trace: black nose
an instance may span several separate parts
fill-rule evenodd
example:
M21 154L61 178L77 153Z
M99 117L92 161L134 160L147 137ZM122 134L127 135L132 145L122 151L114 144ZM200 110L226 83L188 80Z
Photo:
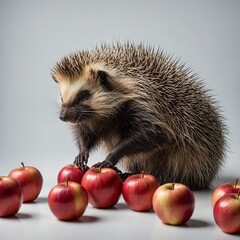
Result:
M66 121L67 119L67 110L64 108L62 108L60 112L59 118L61 119L59 120Z
M60 116L62 115L59 116L60 120L65 121L66 121L66 116Z

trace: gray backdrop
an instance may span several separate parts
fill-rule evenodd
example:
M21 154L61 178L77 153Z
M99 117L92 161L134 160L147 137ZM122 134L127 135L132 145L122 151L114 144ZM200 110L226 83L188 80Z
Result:
M240 21L240 1L234 0L210 0L195 1L191 0L159 1L154 0L138 1L123 0L119 1L67 0L38 1L30 0L15 1L11 0L0 0L0 80L0 175L6 175L12 168L18 166L22 160L28 165L36 165L48 179L55 178L59 168L68 163L72 162L77 152L71 133L67 125L58 119L59 99L57 88L50 75L50 69L61 57L78 49L89 49L102 42L127 41L141 42L155 46L159 46L178 57L199 74L221 105L230 131L229 140L230 151L227 155L228 160L222 175L226 177L239 177L240 139L239 91ZM90 165L104 159L104 153L100 150L90 156Z

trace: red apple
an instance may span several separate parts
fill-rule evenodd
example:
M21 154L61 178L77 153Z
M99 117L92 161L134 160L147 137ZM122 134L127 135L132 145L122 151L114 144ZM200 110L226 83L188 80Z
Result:
M65 181L67 182L61 183L52 188L48 196L48 204L51 211L55 216L57 218L60 220L68 221L69 220L75 220L82 216L88 204L88 196L86 190L79 184L75 182L69 181Z
M154 176L146 174L145 175L142 171L142 174L136 174L128 177L124 182L122 188L122 194L125 201L132 210L139 211L148 211L152 209L152 198L155 191L159 186L159 184L157 180Z
M120 177L115 170L114 170L110 168L90 168L84 175L82 179L82 186L86 189L88 193L89 201L93 207L98 208L109 208L115 205L118 201L120 197L121 193L122 185L122 181Z
M214 191L212 197L212 206L216 205L215 204L218 200L220 198L224 195L231 193L238 193L240 190L240 184L238 184L238 178L235 183L231 182L232 183L224 183L218 186Z
M78 183L81 184L81 181L84 174L89 168L87 167L86 166L85 170L80 169L76 164L71 164L64 166L60 171L57 178L58 183L65 182L66 180L66 178L67 176L69 181L73 181Z
M162 222L166 224L175 225L181 225L187 222L191 217L193 213L195 205L195 199L192 191L186 186L182 184L178 183L168 183L159 187L155 192L153 198L153 208L155 212Z
M42 176L39 170L34 167L28 166L24 166L23 162L22 165L22 167L17 168L13 170L9 173L9 177L12 177L16 179L20 183L23 193L23 202L30 202L36 199L38 196L42 188L43 180Z
M227 194L223 196L215 203L213 211L214 218L216 223L221 229L223 231L227 233L235 234L236 233L240 233L240 192L236 193Z
M21 206L23 197L23 194L19 182L15 179L14 178L1 176L0 179L0 217L4 217L16 214L19 210Z

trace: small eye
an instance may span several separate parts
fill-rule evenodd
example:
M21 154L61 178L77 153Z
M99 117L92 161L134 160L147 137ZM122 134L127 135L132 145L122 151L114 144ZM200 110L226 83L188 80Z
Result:
M90 96L90 92L87 90L85 90L81 92L80 95L80 100L85 100L89 98Z
M91 94L90 95L90 91L86 90L82 90L84 91L79 92L75 99L74 103L72 104L78 104L79 102L83 102L83 101L88 99L89 98Z

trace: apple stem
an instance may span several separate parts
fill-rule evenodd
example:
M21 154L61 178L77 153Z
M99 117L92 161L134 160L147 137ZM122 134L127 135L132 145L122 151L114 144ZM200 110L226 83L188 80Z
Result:
M25 170L25 166L23 162L21 162L21 164Z
M141 174L141 178L144 178L144 171L142 171Z
M174 191L175 183L172 183L172 187Z
M240 179L236 179L234 187L235 189L237 187L238 181Z
M67 176L66 179L66 186L68 187L69 176Z

